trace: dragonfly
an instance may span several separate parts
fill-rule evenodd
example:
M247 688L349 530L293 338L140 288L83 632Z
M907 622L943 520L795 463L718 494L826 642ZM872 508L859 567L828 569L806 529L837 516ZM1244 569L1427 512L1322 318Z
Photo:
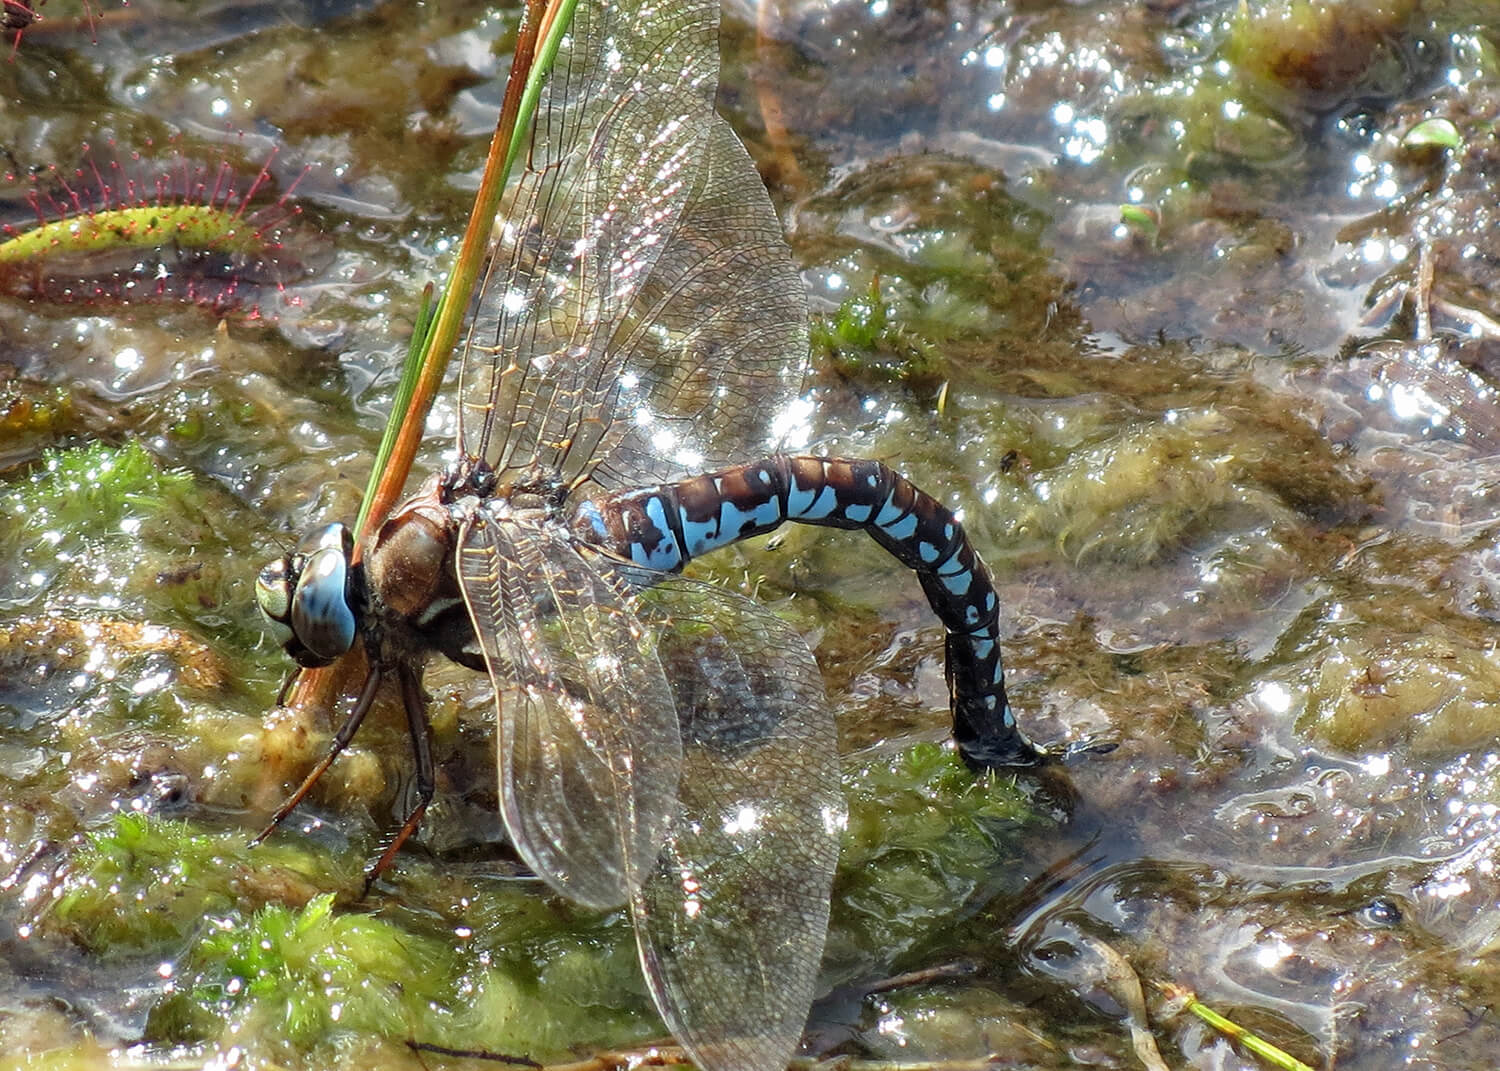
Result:
M774 426L800 398L808 363L807 299L773 206L750 157L713 105L718 81L718 0L583 0L539 105L526 166L508 194L466 342L458 382L457 462L433 475L383 523L357 557L347 528L326 524L258 575L256 599L274 634L301 668L322 667L361 644L370 669L356 701L322 761L277 815L272 829L353 736L383 681L398 684L414 745L416 800L376 871L415 829L435 789L421 672L434 654L489 675L494 685L500 814L515 851L548 887L593 909L629 908L647 986L667 1027L705 1071L767 1071L785 1066L805 1027L825 938L832 882L845 820L834 725L817 666L804 640L787 624L747 598L679 574L691 559L790 521L862 530L914 572L946 632L947 673L957 747L973 768L1037 764L1044 757L1017 728L1005 695L997 595L989 572L953 512L880 461L777 453Z

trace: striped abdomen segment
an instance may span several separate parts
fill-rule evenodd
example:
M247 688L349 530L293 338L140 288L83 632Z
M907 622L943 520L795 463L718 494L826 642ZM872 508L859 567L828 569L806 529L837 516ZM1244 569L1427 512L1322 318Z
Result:
M1017 728L1006 698L999 640L998 601L990 574L951 511L880 461L774 455L764 460L668 484L580 502L570 523L576 536L649 568L679 571L691 558L792 521L841 528L861 528L906 566L915 571L932 608L947 629L947 671L956 740L967 763L980 767L1033 764L1042 758Z

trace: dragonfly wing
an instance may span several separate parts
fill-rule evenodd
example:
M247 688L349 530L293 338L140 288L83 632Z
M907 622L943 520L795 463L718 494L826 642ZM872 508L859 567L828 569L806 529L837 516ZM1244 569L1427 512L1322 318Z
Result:
M652 869L675 814L682 754L673 696L655 652L652 634L621 601L631 595L583 559L560 531L546 525L496 519L481 507L468 519L461 538L458 568L461 586L495 688L498 711L497 747L501 814L514 846L532 869L558 891L586 905L605 909L625 903Z
M600 485L609 488L668 481L687 471L705 471L776 450L780 433L779 419L801 388L808 355L808 311L804 287L790 256L778 218L756 168L727 123L713 115L699 163L700 176L669 243L656 260L652 274L639 288L629 318L612 345L626 382L639 385L620 401L621 418L607 428L592 449L600 462L593 475Z
M537 462L571 480L582 473L609 487L655 483L764 450L765 429L800 387L807 354L805 296L781 235L779 222L751 159L712 106L718 73L718 0L606 2L582 5L538 113L528 165L510 191L463 361L460 449L502 471Z
M616 386L608 344L669 238L696 180L695 162L708 125L718 73L717 8L694 1L659 5L609 2L581 4L539 106L527 165L502 206L498 240L465 351L462 392L464 406L460 448L502 470L536 460L549 468L564 469L570 427L607 407Z
M762 608L714 587L656 573L657 582L636 600L636 616L659 629L658 654L674 690L683 741L680 810L655 867L631 901L643 968L659 1010L675 1036L706 1071L769 1071L785 1067L805 1027L826 938L831 884L847 814L839 783L835 732L818 669L801 636Z

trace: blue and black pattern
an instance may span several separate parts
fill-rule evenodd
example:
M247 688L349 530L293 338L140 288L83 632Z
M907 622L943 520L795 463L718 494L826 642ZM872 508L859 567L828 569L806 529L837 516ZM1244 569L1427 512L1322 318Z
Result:
M917 575L928 601L947 630L947 669L955 739L966 762L977 768L1035 764L1042 757L1020 732L1006 698L999 632L999 604L991 576L953 512L880 461L779 455L677 482L582 501L573 508L573 534L646 568L675 573L694 558L745 538L771 531L788 521L846 529L861 529Z

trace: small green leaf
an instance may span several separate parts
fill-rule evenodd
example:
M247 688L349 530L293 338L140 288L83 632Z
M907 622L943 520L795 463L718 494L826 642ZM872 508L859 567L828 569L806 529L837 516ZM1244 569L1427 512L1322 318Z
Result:
M1159 213L1154 209L1148 206L1135 204L1122 204L1120 208L1120 219L1131 232L1153 239L1158 235L1160 227Z
M1445 118L1430 118L1417 123L1403 138L1403 146L1410 148L1433 146L1449 149L1457 149L1462 147L1464 140L1453 122Z

